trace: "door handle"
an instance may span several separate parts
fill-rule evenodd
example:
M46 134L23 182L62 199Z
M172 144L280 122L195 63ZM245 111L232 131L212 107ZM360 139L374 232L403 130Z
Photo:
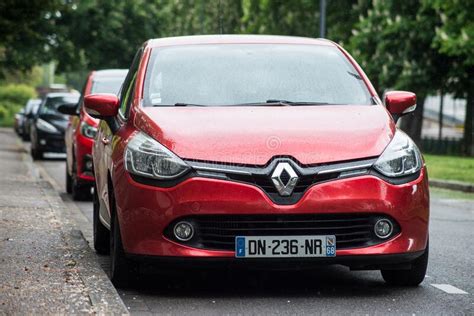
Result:
M104 145L108 145L110 142L110 140L105 137L103 138L101 139L103 140L101 140Z

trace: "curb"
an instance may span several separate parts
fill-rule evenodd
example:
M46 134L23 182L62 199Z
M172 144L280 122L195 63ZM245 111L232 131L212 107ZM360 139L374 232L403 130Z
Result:
M429 186L434 187L452 190L465 192L470 193L474 193L474 184L467 183L463 182L447 180L433 179L429 179Z
M77 268L81 279L87 290L87 294L93 309L95 313L102 314L130 314L118 293L99 263L99 258L95 252L90 248L88 240L91 236L85 237L81 229L87 220L78 208L68 208L57 192L57 184L49 177L44 169L39 166L35 165L32 159L27 153L26 149L23 143L17 140L17 144L22 151L22 162L25 163L32 178L44 183L48 185L42 186L45 192L45 199L49 200L50 204L60 214L63 221L65 238L73 251L70 256L75 262ZM89 231L85 233L89 236Z

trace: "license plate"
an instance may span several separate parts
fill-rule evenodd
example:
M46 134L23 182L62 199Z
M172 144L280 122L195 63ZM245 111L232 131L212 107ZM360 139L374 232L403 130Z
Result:
M237 236L235 240L236 249L235 256L238 258L266 258L309 257L336 257L336 239L334 235L329 236L266 236L262 237L252 236Z

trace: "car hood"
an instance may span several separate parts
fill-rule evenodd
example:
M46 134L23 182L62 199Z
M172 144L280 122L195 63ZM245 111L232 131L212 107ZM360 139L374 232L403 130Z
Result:
M274 107L270 106L252 107L168 107L141 108L136 114L134 123L139 129L153 137L182 158L216 162L264 165L275 156L291 156L302 164L318 164L379 156L393 137L395 126L390 116L382 105L339 105L337 106L314 106Z
M68 124L68 117L64 115L60 114L55 115L51 114L44 115L44 114L38 117L46 121L51 124L58 129L59 132L64 133L65 130Z

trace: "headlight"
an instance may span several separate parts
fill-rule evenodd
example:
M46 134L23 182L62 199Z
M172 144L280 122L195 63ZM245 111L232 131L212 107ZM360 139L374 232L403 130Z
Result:
M155 140L145 134L140 132L131 139L128 144L125 151L126 170L131 173L149 178L165 180L166 179L174 179L185 173L189 168L189 166L173 153Z
M38 118L36 122L36 125L37 129L47 132L51 133L55 133L58 132L58 129L54 126L46 121L42 119Z
M81 133L84 136L91 139L95 138L95 137L97 133L97 128L90 125L85 122L82 122L80 127Z
M399 177L413 174L419 171L422 166L422 162L421 155L417 147L411 139L406 134L399 130L397 130L392 140L383 153L378 159L374 165L375 169L387 177Z

